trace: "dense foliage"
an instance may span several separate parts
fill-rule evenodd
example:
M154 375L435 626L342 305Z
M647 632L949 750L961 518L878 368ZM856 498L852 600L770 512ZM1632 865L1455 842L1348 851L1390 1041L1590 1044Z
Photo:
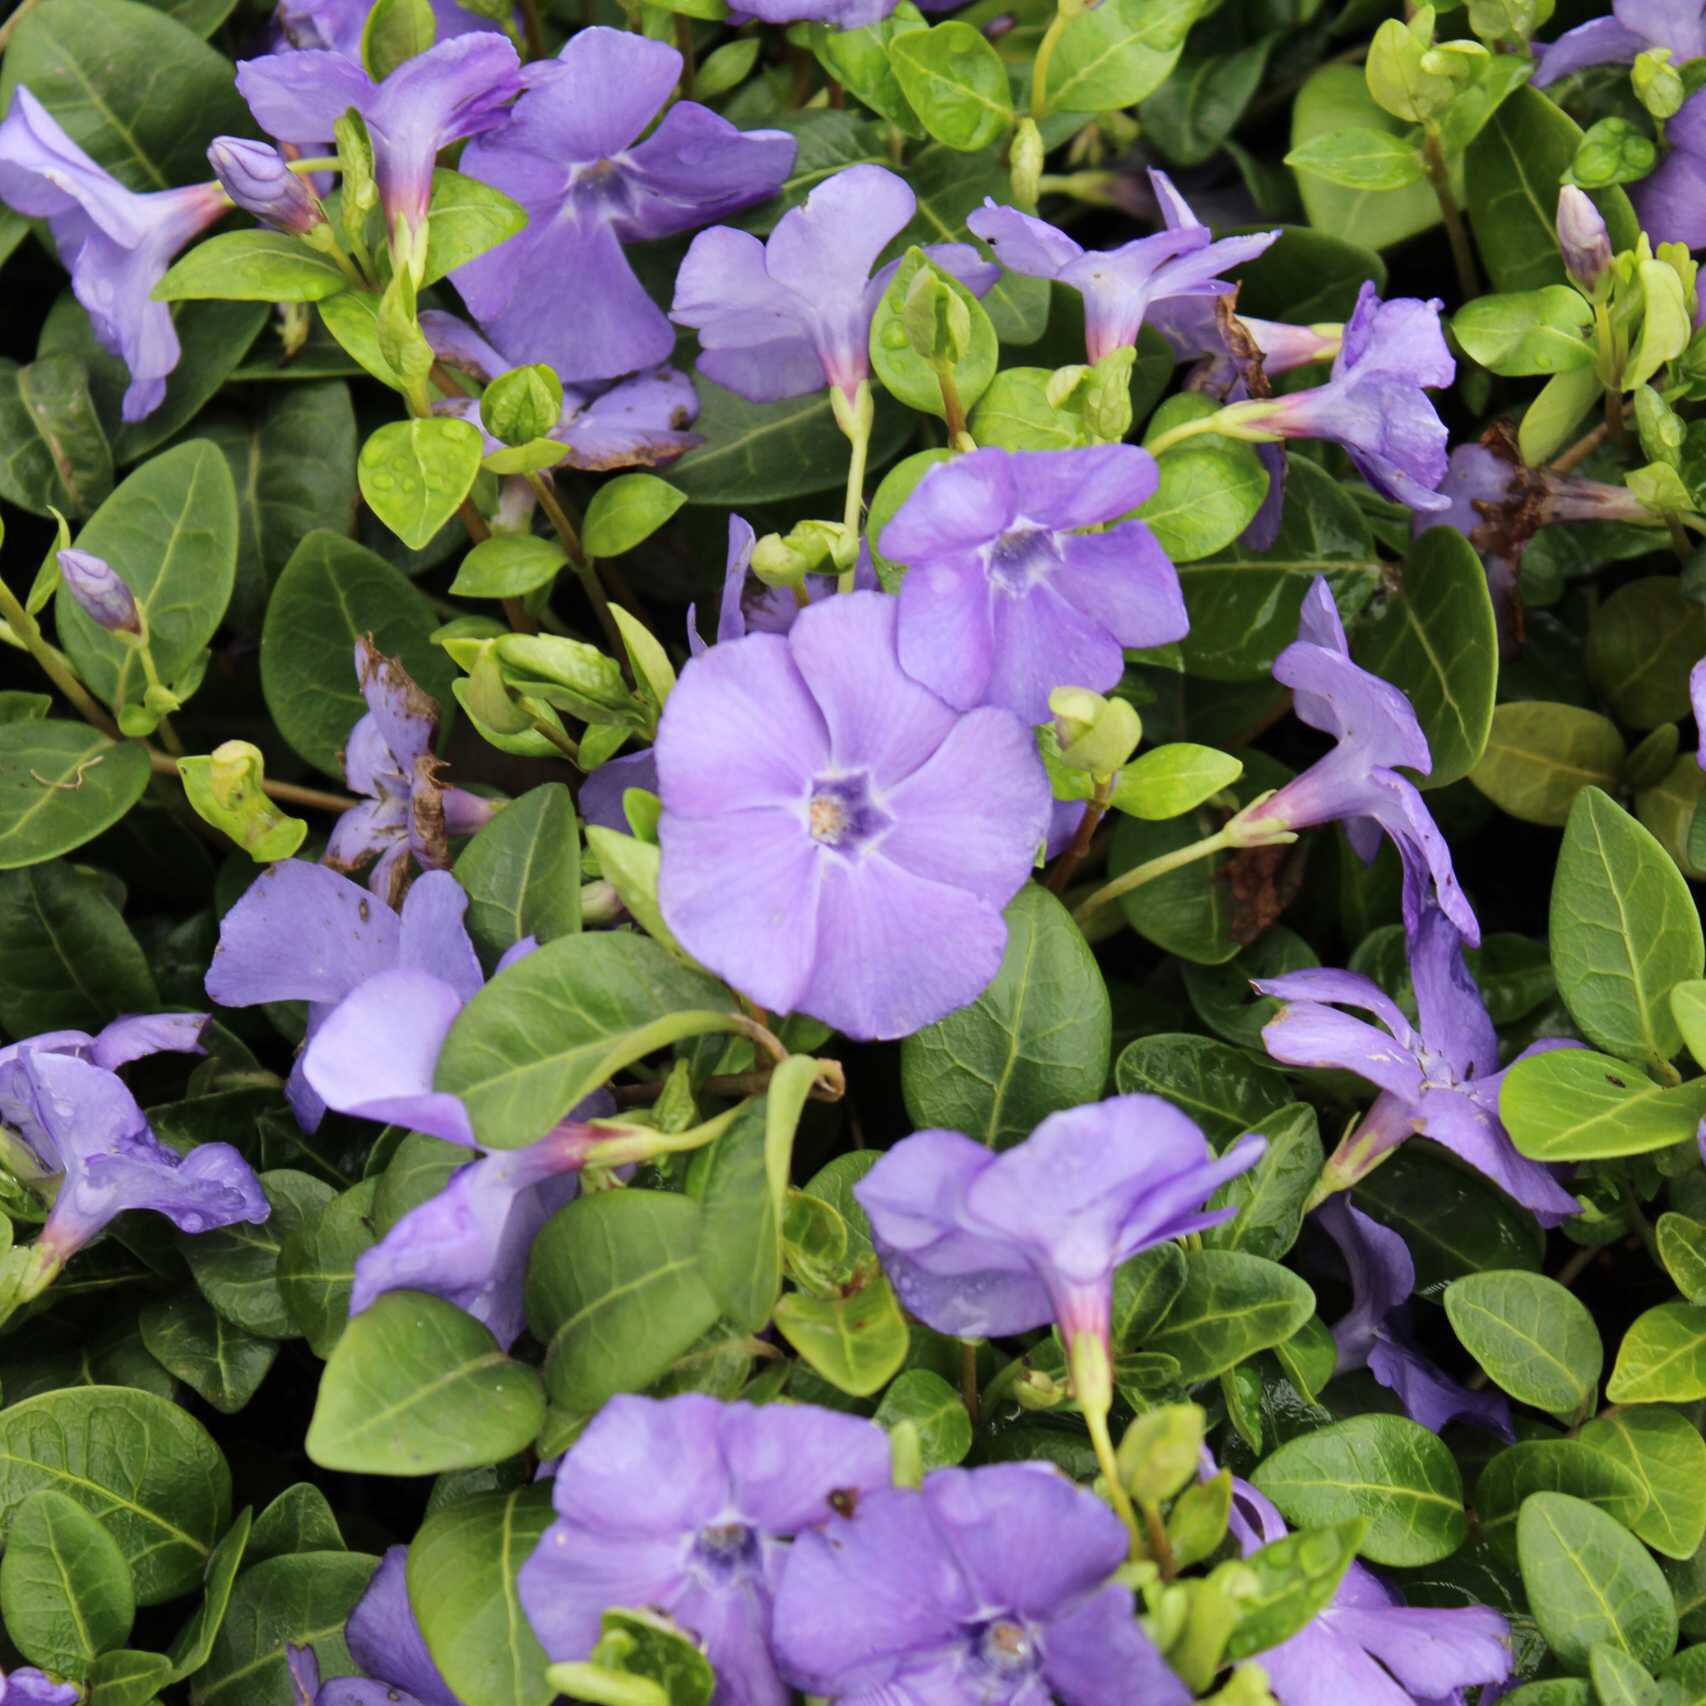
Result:
M886 1706L1701 1706L1706 1697L1706 958L1694 881L1706 881L1706 525L1706 19L1695 0L1478 0L1440 9L1367 0L696 0L23 0L0 26L0 505L0 1622L0 1701L29 1706L784 1706L792 1697Z

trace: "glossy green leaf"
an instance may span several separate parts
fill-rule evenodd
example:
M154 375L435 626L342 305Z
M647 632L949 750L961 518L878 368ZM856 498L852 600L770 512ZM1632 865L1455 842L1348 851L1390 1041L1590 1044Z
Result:
M939 1375L926 1369L914 1368L901 1373L887 1389L873 1419L889 1430L903 1422L910 1423L917 1431L925 1470L948 1467L961 1463L972 1446L973 1430L962 1396Z
M1121 1094L1153 1094L1166 1098L1198 1124L1213 1145L1222 1146L1293 1100L1282 1073L1229 1044L1190 1033L1160 1033L1135 1040L1120 1055L1114 1069L1115 1086Z
M1061 36L1048 74L1048 106L1056 112L1099 113L1134 105L1161 86L1178 61L1186 34L1201 9L1200 0L1166 0L1161 5L1142 0L1111 0L1108 5L1079 12Z
M1697 1426L1683 1412L1661 1405L1626 1406L1584 1425L1579 1436L1582 1443L1629 1470L1643 1488L1647 1501L1641 1515L1630 1524L1636 1534L1661 1555L1678 1560L1692 1558L1706 1537L1706 1445Z
M1291 1534L1254 1552L1240 1564L1254 1575L1254 1585L1238 1594L1239 1617L1223 1656L1228 1663L1251 1657L1285 1641L1309 1625L1331 1601L1363 1541L1366 1525L1361 1516L1327 1527Z
M1174 1357L1179 1362L1181 1383L1190 1386L1215 1377L1259 1351L1288 1340L1315 1312L1314 1294L1302 1279L1274 1262L1240 1251L1218 1249L1185 1252L1185 1281L1160 1324L1141 1341L1142 1350Z
M309 1222L334 1198L332 1187L312 1175L292 1169L281 1169L260 1175L271 1211L263 1224L240 1222L199 1234L179 1234L180 1246L199 1290L213 1307L245 1330L265 1338L284 1339L297 1336L298 1330L279 1284L278 1269L281 1246L296 1231Z
M1268 476L1251 444L1206 433L1184 440L1160 455L1158 488L1137 512L1171 560L1182 565L1228 548L1253 520L1267 494ZM1178 424L1214 409L1205 397L1186 393L1162 405L1152 418L1144 436L1151 441Z
M928 132L943 144L964 152L976 152L993 144L1013 122L1006 67L992 45L975 26L955 18L926 29L896 35L889 48L890 63L909 103Z
M157 301L212 299L272 302L313 302L347 289L349 279L328 256L285 233L257 228L213 236L191 248L166 272L152 293Z
M1706 1397L1706 1308L1678 1302L1659 1305L1640 1314L1628 1329L1619 1348L1605 1393L1613 1404L1689 1403Z
M1706 1303L1706 1225L1680 1213L1668 1212L1659 1216L1655 1226L1658 1251L1666 1271L1689 1303Z
M522 230L527 222L526 212L519 204L491 185L454 171L440 168L433 170L427 253L422 286L431 284Z
M1503 1449L1489 1461L1475 1485L1474 1504L1482 1537L1511 1559L1517 1558L1516 1521L1523 1502L1535 1492L1562 1492L1602 1509L1626 1527L1634 1528L1650 1504L1648 1488L1626 1463L1593 1448L1583 1439L1529 1439Z
M1584 1049L1558 1049L1517 1062L1506 1077L1500 1091L1500 1115L1518 1149L1532 1159L1546 1161L1597 1160L1645 1153L1689 1141L1706 1109L1706 1079L1664 1088L1622 1059Z
M367 438L358 458L357 475L363 497L379 519L410 548L423 549L454 514L472 487L483 455L483 440L477 427L457 418L434 417L387 423Z
M277 1256L276 1283L292 1325L305 1337L315 1356L328 1357L348 1326L356 1260L377 1241L373 1223L379 1180L368 1178L329 1201L296 1224L283 1239Z
M1468 778L1476 788L1512 817L1549 827L1563 827L1577 793L1587 785L1610 791L1618 785L1626 752L1622 736L1609 718L1578 706L1519 700L1494 709L1487 744Z
M91 513L112 491L113 455L91 394L89 371L75 355L54 355L23 365L0 359L0 440L6 448L0 455L0 498L43 516L55 508L74 521Z
M224 1318L196 1293L188 1292L146 1306L137 1317L145 1345L160 1363L220 1412L233 1415L245 1407L272 1366L278 1351L278 1342L252 1334Z
M566 550L558 542L527 534L498 533L474 546L463 559L449 591L462 597L505 598L519 595L550 584L568 561Z
M1618 721L1640 730L1650 729L1689 716L1688 677L1692 665L1706 649L1706 608L1681 594L1677 575L1651 575L1628 582L1613 591L1596 610L1587 634L1586 663L1590 680Z
M489 969L508 948L529 935L542 944L580 929L580 851L572 798L563 783L543 783L508 804L474 836L456 860L455 875L470 897L464 924Z
M949 371L962 409L971 410L981 399L995 375L1000 353L993 324L978 298L950 272L933 262L922 250L908 250L878 304L872 320L869 343L872 367L886 389L910 409L945 418L941 384L932 365L911 347L904 317L909 294L921 272L930 273L964 307L969 327L965 348Z
M99 1654L123 1644L130 1632L136 1608L130 1570L122 1551L102 1523L74 1498L45 1487L25 1500L12 1516L0 1569L0 1599L10 1640L28 1661L66 1678L87 1679Z
M658 530L687 501L682 492L665 480L648 473L634 471L601 484L587 508L581 537L587 553L595 557L615 557L633 549Z
M1563 1286L1543 1275L1509 1269L1467 1276L1454 1282L1444 1293L1444 1308L1458 1338L1493 1382L1515 1399L1567 1419L1575 1418L1591 1405L1603 1366L1604 1353L1597 1328L1587 1308Z
M1493 373L1510 376L1550 374L1587 366L1593 360L1592 307L1578 290L1564 285L1547 285L1536 291L1487 296L1465 305L1452 319L1452 331L1469 356Z
M0 870L29 866L77 848L112 825L135 804L147 787L150 771L148 756L141 743L111 740L86 724L40 718L0 723Z
M1255 1167L1222 1187L1210 1201L1210 1207L1235 1207L1235 1216L1201 1234L1206 1249L1242 1250L1276 1262L1285 1256L1298 1237L1303 1220L1304 1206L1318 1179L1324 1159L1315 1110L1305 1103L1291 1103L1263 1114L1248 1127L1267 1138L1267 1148Z
M1307 172L1331 184L1362 192L1400 190L1419 181L1426 171L1421 151L1415 143L1382 130L1356 127L1316 135L1286 155L1285 164L1300 172Z
M859 1287L830 1299L819 1299L800 1292L788 1292L777 1305L774 1322L781 1335L816 1373L840 1390L856 1397L870 1396L885 1386L903 1364L909 1344L908 1327L889 1280L873 1269L866 1269Z

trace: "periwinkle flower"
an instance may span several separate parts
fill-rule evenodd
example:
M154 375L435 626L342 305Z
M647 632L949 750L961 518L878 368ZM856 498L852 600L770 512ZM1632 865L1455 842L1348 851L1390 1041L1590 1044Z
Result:
M46 1033L0 1051L0 1129L9 1130L10 1169L20 1179L54 1187L52 1207L33 1249L32 1290L45 1285L70 1256L90 1242L120 1213L142 1208L164 1215L183 1232L199 1233L240 1221L264 1222L271 1211L254 1172L233 1146L204 1142L183 1156L157 1141L141 1108L111 1067L161 1049L199 1052L203 1014L126 1017L94 1037L78 1032Z
M1346 970L1311 968L1253 981L1253 988L1284 1003L1262 1032L1270 1056L1292 1066L1340 1068L1378 1086L1381 1095L1331 1160L1322 1180L1330 1190L1352 1185L1410 1135L1422 1134L1450 1150L1551 1227L1579 1212L1579 1203L1546 1166L1520 1155L1499 1120L1500 1071L1497 1034L1463 955L1463 937L1452 920L1436 907L1425 909L1411 936L1408 950L1420 1024L1413 1028L1398 1005L1370 979ZM1549 1040L1531 1045L1518 1059L1566 1044ZM1379 1026L1336 1010L1347 1006L1371 1013Z
M676 101L645 140L638 140L679 83L682 59L674 47L631 33L597 25L574 33L556 60L528 68L528 89L502 130L465 150L460 169L515 198L530 215L527 228L455 272L453 282L492 340L516 363L548 362L566 382L610 378L662 364L674 349L675 333L640 283L623 253L623 243L673 236L758 203L775 194L794 161L795 139L781 130L741 130L697 102Z
M1706 770L1706 658L1702 658L1691 669L1689 680L1689 690L1691 709L1697 724L1699 742L1697 758L1701 767Z
M610 385L564 386L562 412L547 436L564 444L563 464L592 471L663 464L704 442L700 435L686 430L697 417L700 403L688 378L666 365ZM517 365L454 316L433 309L419 314L420 327L441 361L488 384ZM454 415L484 430L478 400L448 398L434 405L435 413ZM486 434L487 453L503 448L499 441Z
M362 0L280 0L274 15L277 34L283 45L298 50L324 49L339 53L358 66L362 63L362 40L371 7ZM503 31L502 23L461 5L458 0L432 0L436 42L442 42L465 34Z
M1221 417L1226 428L1337 443L1378 493L1416 509L1444 509L1450 501L1437 491L1446 472L1448 432L1423 389L1450 385L1456 370L1439 325L1440 301L1400 298L1381 302L1371 281L1363 285L1327 382L1317 387L1232 405Z
M482 969L462 922L468 896L449 872L428 872L411 886L400 912L325 865L286 859L269 865L225 915L204 986L212 1000L235 1007L295 999L308 1002L306 1047L292 1068L286 1092L305 1131L316 1129L328 1105L362 1117L384 1119L467 1145L473 1141L465 1109L455 1097L432 1091L432 1070L444 1035L461 1007L484 984ZM344 1024L357 1040L352 1061L334 1047L321 1056L311 1083L306 1063L323 1026L351 999L356 1002ZM370 1021L385 1021L385 1047L361 1046Z
M557 1661L586 1659L599 1638L601 1614L610 1607L646 1605L662 1611L700 1639L717 1674L717 1699L724 1706L784 1706L789 1696L771 1655L772 1605L789 1540L832 1519L835 1503L861 1506L890 1481L887 1435L870 1421L801 1404L758 1407L687 1393L661 1401L623 1394L609 1400L562 1459L554 1479L555 1520L519 1572L517 1592L546 1654Z
M802 1011L858 1039L902 1037L972 1000L997 972L1007 938L1002 910L1030 873L1050 815L1049 788L1028 730L1010 713L989 706L962 715L903 673L895 649L895 601L877 592L853 592L809 605L785 636L759 632L713 648L686 665L660 719L655 750L662 803L659 899L666 922L688 952L772 1012Z
M1314 1221L1336 1243L1347 1267L1353 1295L1352 1309L1332 1328L1336 1349L1336 1374L1365 1368L1383 1386L1396 1393L1409 1417L1436 1434L1455 1419L1471 1422L1514 1442L1508 1401L1499 1391L1471 1391L1451 1378L1414 1347L1409 1334L1409 1304L1415 1289L1415 1267L1403 1237L1355 1208L1348 1193L1332 1196L1314 1212Z
M767 242L732 228L718 226L696 236L678 272L671 318L700 334L699 370L720 385L754 402L774 401L834 385L850 403L869 376L869 339L872 319L897 263L871 273L881 251L912 221L917 197L903 179L880 167L861 163L830 176L778 221ZM1000 274L966 244L928 246L924 252L981 297Z
M1697 90L1665 124L1665 138L1671 149L1656 170L1631 190L1642 228L1654 244L1679 241L1692 249L1706 246L1706 101Z
M1251 1134L1218 1158L1192 1120L1160 1097L1134 1093L1050 1115L1019 1145L998 1154L958 1132L936 1129L917 1132L890 1149L855 1189L885 1271L908 1310L937 1331L964 1338L1006 1337L1054 1322L1069 1348L1080 1334L1107 1343L1114 1271L1123 1262L1160 1243L1218 1224L1235 1211L1202 1206L1222 1185L1257 1164L1266 1140Z
M11 1670L0 1677L0 1702L7 1706L77 1706L83 1698L82 1689L70 1682L54 1682L34 1666Z
M1219 275L1263 253L1280 235L1272 231L1214 241L1208 228L1197 220L1164 173L1152 169L1149 175L1163 214L1164 230L1109 251L1087 251L1070 236L1042 220L989 199L967 218L967 228L990 244L1004 267L1020 274L1057 281L1079 292L1084 300L1087 354L1092 364L1120 347L1134 345L1148 310L1163 303L1209 299L1233 288Z
M1413 929L1431 892L1471 946L1479 943L1479 927L1455 877L1449 849L1415 786L1394 767L1400 765L1428 774L1432 755L1409 701L1398 688L1353 663L1333 595L1319 577L1306 594L1300 615L1299 638L1279 655L1272 674L1293 692L1293 710L1303 722L1334 737L1336 748L1271 795L1247 807L1229 827L1236 844L1253 845L1264 834L1342 821L1352 847L1365 862L1374 859L1382 831L1394 841L1404 866L1403 902L1406 921Z
M894 9L895 0L740 0L734 11L736 22L753 17L769 24L820 23L835 31L859 29L881 21ZM958 0L930 0L922 9L932 11L956 4Z
M1568 31L1550 45L1534 44L1539 64L1532 80L1535 87L1543 88L1576 71L1595 65L1616 63L1631 64L1644 52L1659 48L1668 49L1677 65L1706 54L1706 15L1696 0L1612 0L1611 16L1597 18Z
M1447 1608L1411 1607L1361 1563L1353 1560L1330 1605L1296 1635L1257 1657L1279 1706L1463 1706L1466 1689L1509 1681L1514 1669L1509 1626L1499 1613L1480 1605ZM1234 1479L1230 1530L1246 1557L1289 1532L1277 1509L1256 1488Z
M237 86L261 127L279 141L309 145L334 134L334 124L352 107L361 114L374 147L374 170L388 229L414 253L426 222L434 163L441 149L504 123L507 106L524 85L514 45L502 34L480 31L444 40L403 62L378 84L357 63L338 51L319 49L272 54L237 63Z
M238 208L286 234L303 235L326 221L324 211L300 174L293 172L280 152L270 145L246 139L224 136L216 138L208 150L208 159L222 188Z
M1124 669L1123 647L1150 647L1183 637L1189 624L1177 573L1145 524L1128 516L1157 489L1155 459L1137 447L1120 444L1061 451L1019 452L985 447L932 467L883 530L880 549L909 568L900 592L897 631L900 662L907 673L961 710L985 703L1005 707L1032 725L1047 719L1050 690L1068 684L1102 691L1116 685Z
M782 1674L801 1691L849 1706L923 1701L959 1706L1186 1706L1191 1695L1137 1624L1130 1590L1108 1579L1127 1557L1127 1530L1104 1504L1045 1463L1027 1462L933 1471L918 1490L888 1488L865 1495L850 1513L796 1539L786 1558L775 1606L774 1648Z
M376 1572L349 1615L344 1632L349 1651L361 1674L321 1682L318 1661L312 1647L291 1645L287 1649L287 1665L299 1706L464 1706L444 1680L427 1647L409 1600L406 1579L407 1548L400 1545L387 1548Z
M382 655L366 635L355 643L355 668L368 711L353 727L341 760L349 786L367 799L345 811L333 826L324 861L338 871L352 871L378 856L367 878L370 890L394 907L400 904L410 876L408 860L411 852L423 870L445 870L449 864L448 838L471 834L492 818L494 802L440 783L434 746L440 714L438 704L411 679L399 661Z
M1586 192L1573 185L1566 185L1560 190L1556 216L1556 231L1565 267L1577 284L1590 293L1594 290L1614 259L1605 220Z
M139 194L124 187L76 145L26 86L18 86L0 132L0 201L25 217L46 219L77 299L89 313L98 343L124 361L131 377L121 406L124 421L134 422L150 414L164 400L167 376L176 368L181 352L169 305L152 299L152 292L179 249L229 211L223 190L214 182Z
M56 554L63 582L82 611L106 631L141 634L141 620L134 597L129 588L105 560L88 552L67 547Z

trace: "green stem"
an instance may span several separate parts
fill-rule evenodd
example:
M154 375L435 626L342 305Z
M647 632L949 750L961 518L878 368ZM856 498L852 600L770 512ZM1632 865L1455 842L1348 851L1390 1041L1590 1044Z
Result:
M338 171L341 163L336 155L293 159L287 162L289 171L299 174L307 174L325 171Z
M843 527L848 537L856 543L859 536L863 505L863 487L870 443L871 427L869 406L851 411L852 420L843 419L841 423L850 444L850 453L843 514ZM838 580L838 592L849 592L853 590L856 567L856 549L855 562L842 571Z
M1196 860L1211 856L1232 845L1223 829L1215 834L1137 866L1096 890L1073 911L1073 919L1081 925L1103 906L1152 881Z
M1108 1415L1106 1407L1085 1408L1083 1412L1099 1467L1106 1481L1115 1511L1125 1525L1131 1537L1131 1552L1134 1557L1140 1555L1145 1547L1144 1537L1138 1523L1137 1516L1119 1473L1115 1451L1108 1427Z
M961 1350L961 1390L962 1400L972 1427L976 1428L980 1418L979 1389L977 1369L978 1347L977 1343L964 1343Z
M1424 137L1423 154L1426 172L1437 201L1449 240L1461 295L1466 302L1480 294L1476 264L1468 232L1451 187L1449 169L1438 131L1430 124Z
M114 739L122 738L118 727L81 684L65 659L44 637L38 624L4 582L0 580L0 615L52 683L89 723Z
M1065 11L1057 10L1040 41L1033 67L1030 106L1031 118L1040 123L1048 110L1047 83L1051 61L1069 19Z
M1219 412L1185 421L1164 432L1152 442L1145 446L1151 455L1158 457L1176 444L1196 435L1220 431L1220 415L1226 411Z

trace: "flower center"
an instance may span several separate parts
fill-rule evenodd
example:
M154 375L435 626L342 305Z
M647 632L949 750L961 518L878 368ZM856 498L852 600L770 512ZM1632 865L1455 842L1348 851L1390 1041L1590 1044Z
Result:
M990 581L1001 592L1012 597L1022 597L1061 565L1063 556L1053 530L1022 523L999 536L988 550L987 569Z
M713 1587L725 1587L756 1573L760 1562L758 1538L750 1527L737 1522L706 1527L698 1532L692 1551L692 1567L702 1581Z
M574 166L570 174L569 195L575 209L584 216L618 221L636 211L637 199L630 176L624 169L625 162L619 158L606 157Z
M857 853L892 825L893 819L872 799L868 772L855 772L846 775L818 778L813 783L807 806L807 828L812 839L820 845L847 854Z
M974 1651L980 1663L1003 1678L1012 1680L1030 1675L1040 1667L1042 1656L1039 1644L1032 1633L1024 1624L1008 1619L998 1619L983 1626L975 1635Z

